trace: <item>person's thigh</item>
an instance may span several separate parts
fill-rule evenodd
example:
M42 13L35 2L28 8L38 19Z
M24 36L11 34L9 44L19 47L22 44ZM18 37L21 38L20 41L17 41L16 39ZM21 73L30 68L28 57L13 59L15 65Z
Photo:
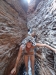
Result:
M33 55L30 56L31 66L32 70L34 70L34 68L35 56Z
M28 55L24 55L24 58L26 70L28 70L28 59L29 59Z

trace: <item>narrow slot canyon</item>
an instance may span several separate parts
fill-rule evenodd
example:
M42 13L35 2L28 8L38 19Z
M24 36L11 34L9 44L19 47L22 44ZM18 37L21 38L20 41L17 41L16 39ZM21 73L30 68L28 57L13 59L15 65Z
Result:
M48 44L50 46L56 49L56 0L27 0L29 1L25 0L0 0L0 75L11 75L10 73L16 62L16 60L19 50L21 43L26 37L29 31L31 33L34 32L35 34L35 41L38 43ZM53 51L45 47L37 47L33 50L35 50L35 53L37 53L35 56L35 62L34 67L35 75L56 75L56 53ZM25 67L24 59L24 55L22 55L20 60L18 64L17 70L15 75L25 75L26 70ZM28 63L29 70L29 75L33 75L30 72L31 71L30 64L30 59Z

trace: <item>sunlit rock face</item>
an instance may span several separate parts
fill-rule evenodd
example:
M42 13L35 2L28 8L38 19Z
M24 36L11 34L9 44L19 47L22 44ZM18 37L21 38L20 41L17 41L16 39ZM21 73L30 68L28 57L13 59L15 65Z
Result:
M35 10L37 6L41 0L30 0L30 3L28 3L28 9L27 13L30 14L28 13L33 13Z
M27 0L19 0L20 4L24 10L26 13L28 9L28 4Z
M41 1L37 6L35 10L36 11L31 12L29 8L28 10L29 12L27 16L27 25L28 29L33 29L31 30L35 32L37 36L36 41L41 43L45 43L55 48L56 48L56 1L54 0L41 0ZM38 68L37 69L40 75L55 75L56 67L56 54L55 56L54 51L53 53L50 49L46 48L37 48L37 50L38 54L44 59L37 58L39 59L36 58L37 61L35 62L38 62Z
M10 70L14 67L16 57L18 53L19 47L19 45L24 38L25 38L27 33L27 30L26 23L27 25L26 20L26 14L24 10L22 8L18 0L14 1L16 0L0 0L0 75L9 75L10 74Z

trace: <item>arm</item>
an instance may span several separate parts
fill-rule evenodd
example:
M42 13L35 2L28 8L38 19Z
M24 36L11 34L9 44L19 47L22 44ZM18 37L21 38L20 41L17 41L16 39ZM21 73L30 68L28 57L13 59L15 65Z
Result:
M20 46L19 52L16 60L15 67L16 69L19 62L20 58L22 54L22 47Z
M12 75L16 73L16 69L20 59L22 52L22 48L21 45L19 51L16 61L14 68L11 70L11 73Z
M37 43L36 46L41 47L46 47L50 49L56 53L56 49L55 49L50 46L46 44L43 44Z
M56 53L56 49L55 49L52 47L46 44L45 43L45 47L49 48L50 49Z

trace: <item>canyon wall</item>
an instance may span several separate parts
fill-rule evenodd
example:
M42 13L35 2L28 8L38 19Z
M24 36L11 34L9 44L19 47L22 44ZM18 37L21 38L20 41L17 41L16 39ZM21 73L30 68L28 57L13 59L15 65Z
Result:
M27 25L28 29L30 29L35 32L36 36L36 41L40 43L44 43L49 45L53 47L54 48L56 48L56 0L41 0L41 1L37 6L36 8L32 8L36 6L34 5L36 4L32 3L32 6L29 6L27 16ZM56 69L55 71L56 67L56 54L52 51L49 49L45 47L41 48L37 48L37 51L38 53L43 59L40 60L40 58L36 59L37 60L35 63L35 65L37 61L38 62L38 64L36 65L39 65L35 67L38 67L36 68L39 73L39 75L55 75L56 71L55 73Z
M0 0L0 75L10 75L10 72L11 70L14 66L15 62L19 49L20 44L22 40L26 37L27 33L27 30L30 29L32 30L30 31L34 31L36 36L36 42L43 43L45 43L53 47L54 48L56 48L56 0L34 0L34 1L32 0L28 8L28 10L26 14L27 7L27 5L25 9L24 3L22 6L22 0ZM56 54L52 51L49 49L45 47L42 48L42 47L39 48L38 46L35 50L37 51L35 52L39 54L36 54L35 59L35 75L55 75L56 73ZM25 64L22 62L24 61L23 58L21 59L20 60L17 71L15 75L17 75L17 73L20 74L18 73L21 63ZM22 67L23 69L24 70L25 68L24 66L24 69L22 66L20 70L22 70ZM25 72L23 71L21 71L21 72Z
M11 70L14 66L16 58L17 55L19 50L19 46L22 40L26 37L27 31L28 30L26 24L27 24L26 21L27 16L25 12L22 8L22 6L21 6L19 1L18 0L14 1L16 0L0 0L0 75L10 75L10 72Z

